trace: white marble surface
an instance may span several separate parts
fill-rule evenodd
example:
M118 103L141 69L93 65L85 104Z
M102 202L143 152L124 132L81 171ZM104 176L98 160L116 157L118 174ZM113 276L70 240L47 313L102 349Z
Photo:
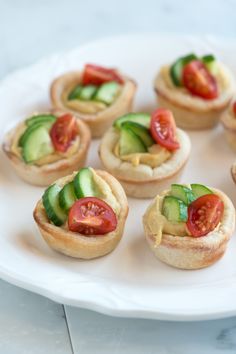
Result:
M41 57L57 51L62 51L103 36L132 32L151 32L155 31L204 34L209 33L226 36L235 36L235 24L236 2L232 0L203 0L188 2L181 0L116 1L108 0L93 1L69 0L43 0L36 2L28 0L0 0L0 78L16 69L29 64ZM29 353L77 353L81 354L112 353L124 353L197 354L213 354L236 353L236 318L198 323L181 323L115 318L105 316L89 311L66 307L66 319L63 306L44 298L0 281L0 353L8 354Z

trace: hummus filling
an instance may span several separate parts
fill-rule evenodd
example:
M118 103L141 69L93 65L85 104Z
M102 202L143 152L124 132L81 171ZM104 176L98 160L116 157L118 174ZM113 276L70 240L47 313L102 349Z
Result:
M166 65L161 68L161 74L165 82L169 89L173 90L173 94L175 90L176 91L180 92L181 91L185 94L186 94L192 97L192 94L184 87L177 87L173 82L170 75L170 66L168 65ZM223 68L219 65L218 64L218 69L216 73L214 76L217 82L219 91L219 95L227 88L229 84L228 79L224 72Z
M168 234L175 236L192 236L188 230L185 222L181 222L175 223L168 221L166 217L162 213L162 205L164 196L157 196L154 201L154 202L148 209L143 218L144 224L147 232L146 232L155 243L156 248L161 242L163 233Z
M52 153L45 156L33 162L34 165L38 166L42 166L48 164L53 163L62 159L71 157L74 154L78 151L80 140L79 136L77 136L73 141L71 145L67 150L67 151L63 153L54 150ZM26 124L22 124L22 126L16 131L12 140L11 146L10 149L12 153L20 159L22 159L21 149L18 145L19 140L26 128Z
M105 103L92 100L80 100L78 99L68 100L68 97L70 93L75 87L75 83L72 84L67 86L62 93L61 98L62 103L67 107L72 110L83 113L88 114L95 114L106 109L108 107ZM120 93L120 90L117 95L117 98Z
M150 166L151 168L155 168L159 166L163 163L170 158L171 154L168 150L161 146L157 144L152 145L149 149L148 147L148 153L137 153L126 155L120 155L119 142L115 145L114 152L115 156L122 160L123 161L129 162L135 167L139 165L140 164L144 164Z

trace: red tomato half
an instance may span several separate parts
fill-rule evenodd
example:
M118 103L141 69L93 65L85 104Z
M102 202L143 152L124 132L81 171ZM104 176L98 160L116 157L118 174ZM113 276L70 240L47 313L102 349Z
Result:
M235 118L236 116L236 100L233 104L233 111Z
M117 219L116 215L110 206L105 202L95 197L86 197L78 200L74 203L69 212L68 219L68 226L70 231L77 232L87 236L99 235L103 235L115 230L117 226Z
M151 122L150 126L151 134L154 140L159 144L167 149L171 151L173 151L179 148L180 146L179 142L176 141L176 126L174 118L172 112L166 109L159 108L154 111L151 116Z
M51 128L50 133L50 134L52 141L54 147L57 151L64 152L68 149L71 144L72 140L75 138L78 133L78 126L76 120L76 118L70 114L66 114L58 118Z
M198 237L206 235L216 227L221 219L224 211L224 205L221 199L217 195L213 194L208 194L200 197L191 203L188 208L188 214L187 227L190 232L192 236Z
M93 84L94 85L98 85L98 86L106 82L115 81L121 84L123 84L123 80L121 76L117 73L115 69L110 69L91 64L86 64L85 67L82 80L83 85Z
M207 69L205 65L199 60L194 60L187 64L183 69L183 83L186 88L194 95L198 96L205 99L213 99L218 97L218 88L217 83L215 79Z

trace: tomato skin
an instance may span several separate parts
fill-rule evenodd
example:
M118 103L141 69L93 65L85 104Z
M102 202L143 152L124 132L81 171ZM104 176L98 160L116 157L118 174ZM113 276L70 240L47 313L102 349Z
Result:
M183 76L182 78L184 86L188 89L191 94L195 95L207 100L214 99L218 97L218 86L216 80L207 69L205 65L199 60L194 60L187 64L183 69Z
M174 118L172 112L166 109L160 108L158 108L152 113L151 118L150 130L153 138L158 144L164 147L169 151L173 151L177 150L180 146L179 142L177 141L176 140L176 126Z
M188 207L188 214L187 227L190 232L192 236L197 237L206 236L209 232L213 231L220 221L222 217L224 210L224 205L220 197L214 194L208 194L200 197L191 203Z
M68 149L71 144L71 143L78 133L78 126L76 120L76 119L73 115L69 114L65 114L65 115L59 117L56 121L51 128L50 132L50 136L52 140L53 145L56 151L63 152L64 152Z
M122 78L117 72L115 69L111 69L102 67L97 65L90 64L86 64L84 70L82 80L82 84L85 85L91 84L99 86L100 85L106 82L113 81L115 81L121 84L125 83L124 82Z
M68 220L68 226L70 231L77 232L82 234L86 236L101 236L106 234L115 230L117 226L117 219L116 215L112 209L107 203L100 199L95 197L86 197L78 200L74 203L69 211Z

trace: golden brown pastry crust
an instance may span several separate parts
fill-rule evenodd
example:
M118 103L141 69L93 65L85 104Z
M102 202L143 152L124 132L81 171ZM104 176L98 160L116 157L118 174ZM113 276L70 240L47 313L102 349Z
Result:
M162 261L174 267L185 269L197 269L206 267L211 265L221 258L225 252L227 244L235 228L235 209L230 199L222 192L216 189L211 188L222 200L224 204L224 213L219 227L214 230L205 236L196 238L188 236L183 237L179 236L175 236L168 234L163 234L161 244L155 248L155 241L147 231L149 229L144 226L146 240L155 256Z
M111 252L118 244L123 234L125 223L128 213L128 204L126 196L123 189L118 181L108 173L100 170L96 170L96 173L107 182L120 205L121 206L119 215L117 216L118 220L117 228L112 232L105 235L93 237L92 236L88 237L81 234L75 233L56 226L50 223L47 216L41 200L36 205L33 215L42 236L51 248L59 252L72 257L86 259L90 259L103 256ZM56 182L62 186L72 180L75 174L62 178Z
M221 118L221 122L224 128L225 136L225 137L228 143L233 150L236 151L236 120L235 113L234 115L232 104L224 113Z
M77 118L80 139L78 151L69 157L60 159L58 161L40 166L38 166L31 164L27 164L21 159L17 156L11 151L11 146L16 130L23 124L21 123L14 128L6 135L2 146L3 150L6 154L10 161L18 176L28 183L35 185L42 186L46 186L50 184L55 180L61 177L69 174L83 167L86 161L88 149L90 145L91 137L90 131L86 124Z
M135 94L136 88L136 83L132 80L122 75L124 82L121 92L112 105L105 109L97 113L93 114L87 114L70 109L63 102L61 97L64 91L69 86L74 84L75 85L80 83L82 78L82 72L75 71L67 73L59 77L52 82L50 90L51 100L53 107L60 112L69 112L75 115L79 118L85 121L88 125L91 131L93 137L101 137L107 129L111 126L113 121L118 117L132 111L133 99Z
M158 106L166 108L172 111L176 121L177 126L187 129L206 129L211 128L217 124L222 114L228 106L234 94L235 84L231 73L221 64L219 64L222 71L227 78L228 82L228 87L220 95L217 99L211 100L206 100L196 97L187 95L179 94L178 89L170 89L167 84L165 79L160 71L157 76L154 83L154 89L157 95Z
M184 167L189 157L191 146L190 140L185 132L180 129L177 129L177 134L180 145L180 149L176 150L168 160L160 166L153 169L149 166L141 164L135 168L130 162L124 162L117 158L113 152L119 136L115 129L116 128L110 128L104 136L99 147L99 155L102 163L106 170L116 177L120 182L125 190L126 194L129 196L137 198L151 198L153 197L164 189L168 188L170 184L176 182L181 176Z

